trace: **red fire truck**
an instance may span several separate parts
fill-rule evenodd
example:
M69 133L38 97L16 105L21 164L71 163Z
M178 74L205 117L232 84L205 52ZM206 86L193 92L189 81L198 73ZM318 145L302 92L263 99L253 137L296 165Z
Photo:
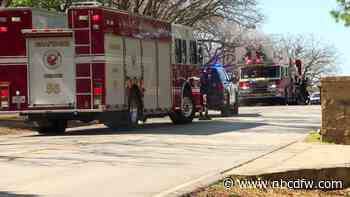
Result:
M38 9L26 8L0 8L0 42L2 46L0 49L0 111L10 111L27 109L27 102L28 104L27 93L28 89L27 84L27 68L26 47L25 38L21 31L22 29L54 27L66 27L66 20L64 15L56 13L44 11Z
M251 52L247 53L244 59L244 64L239 65L240 77L239 83L240 85L240 100L241 104L252 102L254 103L263 101L284 104L306 104L308 101L308 94L306 88L306 83L302 79L301 66L301 60L296 60L294 64L290 59L289 63L283 63L276 61L272 61L266 58L266 55L257 50L255 57L251 55Z
M68 120L77 120L86 121L99 120L108 126L115 127L126 125L136 126L139 120L144 120L150 117L160 117L169 115L174 123L188 123L192 121L196 112L202 109L199 88L199 77L200 68L197 44L190 29L185 27L145 17L137 16L125 12L96 5L76 4L68 10L69 29L28 29L23 31L27 39L28 71L28 110L21 112L36 124L40 133L61 133L65 131Z

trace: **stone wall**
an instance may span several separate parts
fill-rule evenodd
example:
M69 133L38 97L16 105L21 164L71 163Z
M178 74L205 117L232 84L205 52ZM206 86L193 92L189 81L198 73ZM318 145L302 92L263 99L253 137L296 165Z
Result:
M322 139L325 141L334 142L340 144L350 144L350 76L341 76L339 77L326 77L321 79L321 93L322 115L322 131L321 129Z

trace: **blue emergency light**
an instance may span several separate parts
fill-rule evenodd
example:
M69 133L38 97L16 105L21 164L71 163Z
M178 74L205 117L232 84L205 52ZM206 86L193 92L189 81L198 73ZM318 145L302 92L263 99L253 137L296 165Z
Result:
M221 64L215 63L217 64L208 64L204 66L206 67L210 67L217 68L221 68L225 67Z

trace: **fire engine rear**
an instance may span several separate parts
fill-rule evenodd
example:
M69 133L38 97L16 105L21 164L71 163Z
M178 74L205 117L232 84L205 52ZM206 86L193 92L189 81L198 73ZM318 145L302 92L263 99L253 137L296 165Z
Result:
M263 100L263 99L271 101L286 103L291 95L288 94L292 84L288 74L289 70L289 66L283 66L271 64L261 64L259 65L249 65L241 66L240 71L240 98L242 102L250 100Z
M69 29L33 29L23 30L27 40L29 72L28 70L29 97L28 110L22 113L35 123L40 133L64 133L68 120L77 120L86 121L99 120L110 127L129 126L135 126L139 121L151 117L160 117L169 115L174 123L188 123L193 120L195 112L201 109L198 78L199 65L194 60L191 65L183 64L172 64L173 53L172 48L172 28L170 23L133 15L125 12L96 5L82 6L77 4L68 10ZM182 40L182 48L187 57L188 52L197 53L197 46L186 36ZM197 54L193 54L192 58L197 58ZM194 50L189 50L191 46Z
M3 45L0 49L0 111L7 111L22 110L27 108L28 99L27 96L28 89L27 84L27 68L26 45L24 36L20 30L24 29L50 27L66 27L66 20L63 15L56 13L29 8L0 8L0 43Z
M244 104L248 102L259 102L263 101L268 102L277 102L283 104L306 104L308 99L306 87L301 70L302 66L300 60L293 61L287 58L289 56L273 53L273 55L266 55L261 49L256 51L248 50L244 58L243 57L244 63L239 65L240 75L240 102Z

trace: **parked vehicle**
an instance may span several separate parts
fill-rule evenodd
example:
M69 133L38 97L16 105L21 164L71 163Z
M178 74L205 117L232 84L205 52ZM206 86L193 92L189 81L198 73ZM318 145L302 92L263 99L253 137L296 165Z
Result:
M285 103L291 100L292 94L290 94L293 84L293 83L289 76L288 71L288 66L274 65L262 64L260 65L245 65L240 68L240 98L242 102L249 100L263 100L263 99L276 102Z
M66 27L66 17L62 14L31 8L0 8L0 43L4 46L0 48L0 111L8 111L23 110L27 109L28 100L27 71L27 63L26 44L24 36L21 31L24 29L49 27Z
M314 92L316 93L312 93L310 97L310 104L313 105L320 105L321 103L320 92Z
M131 15L125 12L96 5L77 4L68 9L69 29L34 29L22 30L27 39L28 61L29 68L28 73L29 98L28 109L20 113L35 123L40 133L61 133L65 131L68 120L77 120L86 121L99 120L110 127L129 126L136 126L140 120L144 121L148 118L155 117L170 116L174 123L182 124L192 122L196 111L200 111L202 107L200 97L200 85L199 81L200 67L197 43L187 27L173 26L169 23L148 18Z
M207 95L207 108L210 110L217 110L221 111L221 115L224 116L238 115L239 110L238 101L238 88L235 82L231 76L229 76L224 68L222 64L209 64L211 65L206 65L202 72L201 81L202 89Z
M240 103L253 102L262 102L260 101L284 104L308 104L307 80L303 79L301 70L302 64L300 60L296 60L294 65L290 60L289 64L275 63L267 58L261 52L257 52L254 59L250 53L243 59L245 60L244 64L239 65L240 75L239 85L240 93Z

